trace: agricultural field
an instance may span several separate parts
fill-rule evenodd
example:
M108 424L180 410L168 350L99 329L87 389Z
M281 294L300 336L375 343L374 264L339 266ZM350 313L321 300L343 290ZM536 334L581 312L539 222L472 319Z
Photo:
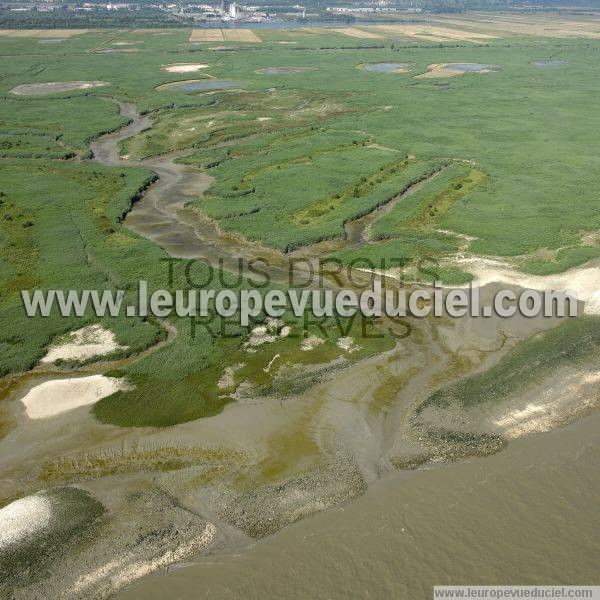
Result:
M0 324L0 457L0 510L18 500L80 507L81 525L56 530L57 549L43 566L23 570L35 544L4 554L0 534L0 595L20 590L32 597L75 590L70 597L108 597L140 576L203 551L214 541L237 550L310 514L357 498L381 474L501 451L511 439L569 424L597 405L598 299L593 294L600 259L598 61L600 46L599 21L501 15L492 23L477 14L433 17L428 22L277 29L3 30L0 34ZM435 279L462 286L475 279L493 285L554 287L565 281L587 291L580 307L587 315L560 325L553 319L454 322L329 319L307 323L287 312L278 320L259 313L248 326L218 317L207 327L195 318L117 315L97 318L91 308L65 319L54 306L48 316L26 317L21 290L124 290L125 304L139 307L138 281L147 281L148 290L201 288L247 290L261 288L248 272L235 273L237 259L268 257L272 287L296 287L282 276L290 259L346 265L400 264L406 287L431 284L421 264L435 265ZM515 425L515 419L551 410L535 396L540 385L556 396L563 380L577 400L564 405L564 414ZM225 263L225 274L211 279L212 267ZM194 261L192 285L185 259ZM74 395L78 404L60 409Z

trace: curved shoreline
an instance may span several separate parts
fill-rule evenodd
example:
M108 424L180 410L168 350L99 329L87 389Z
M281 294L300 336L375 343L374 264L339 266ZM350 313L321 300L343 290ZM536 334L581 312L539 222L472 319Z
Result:
M188 204L193 197L200 197L211 185L213 178L205 173L174 161L194 151L190 149L162 154L155 157L135 161L121 158L118 152L118 144L150 127L153 121L150 117L140 115L134 104L117 102L121 115L130 119L130 123L115 131L91 141L90 146L94 160L105 166L114 167L140 167L152 170L159 178L145 189L140 200L133 205L124 220L124 225L136 233L154 242L175 258L207 260L213 267L239 272L242 259L242 273L252 280L257 274L247 269L248 261L265 259L269 262L264 268L273 280L285 283L289 278L289 257L299 257L314 262L330 252L329 245L334 245L337 250L347 247L355 247L371 242L370 229L373 222L391 210L400 201L418 190L446 168L441 166L432 173L409 185L402 191L385 202L372 207L367 213L343 222L344 238L328 239L297 247L286 253L249 240L239 233L226 233L221 230L217 222L207 216L199 209Z
M282 414L273 415L273 405L240 402L213 420L197 420L179 426L176 435L209 444L217 439L232 448L236 444L256 451L253 460L244 467L252 492L242 493L224 483L220 490L224 497L217 501L207 496L212 484L199 484L192 492L186 487L185 474L176 471L171 480L176 490L180 485L178 502L203 513L221 530L263 525L277 515L282 529L289 524L285 519L295 519L350 500L391 470L391 457L407 448L412 451L413 440L403 436L398 423L410 413L412 404L429 387L438 385L440 380L458 378L475 368L452 365L453 355L440 340L433 324L424 322L411 346L368 359L329 381L322 382L308 393L299 393ZM210 185L211 177L173 161L181 152L141 161L126 161L118 156L118 143L150 126L152 118L139 115L132 104L120 104L122 115L131 119L131 123L92 142L90 146L98 163L113 167L141 167L151 169L159 176L124 218L125 226L180 258L202 258L218 266L238 268L238 257L257 258L257 252L270 252L274 260L269 273L275 280L287 275L287 257L279 251L260 247L239 236L224 233L197 209L186 205L190 198L203 192ZM107 445L115 448L118 441L138 444L167 443L168 431L119 430L108 435L90 419L82 425L99 436L89 444L92 451ZM101 497L122 493L133 480L137 479L157 485L155 471L142 464L143 476L124 478L109 491L103 489L110 480L99 478L98 484L86 479L86 472L75 477L76 483L92 490ZM406 190L356 221L357 240L351 237L346 243L369 243L368 225L410 192ZM320 459L327 462L327 469L296 470L303 459L310 461L313 455L293 436L301 434L317 445ZM286 464L275 485L263 475L261 469L274 456ZM71 450L62 440L52 439L52 450L77 455L89 448L73 437ZM472 333L450 332L449 337L472 335L479 353L489 332L482 329ZM98 361L89 366L90 370L115 366L107 362ZM320 254L309 254L321 248L308 246L302 249L311 259ZM172 339L168 337L144 352L152 352ZM227 548L239 548L235 541L228 540ZM259 525L245 521L249 514ZM423 181L410 187L411 191L423 185ZM31 450L24 462L35 456ZM488 323L492 331L498 323ZM139 354L124 360L137 360ZM288 499L289 505L278 505ZM525 327L520 336L530 331ZM384 388L390 382L393 389ZM186 558L183 554L174 561Z
M204 214L201 210L188 204L192 198L202 196L214 179L205 173L174 161L194 151L190 149L166 153L152 158L135 161L120 158L118 151L118 143L135 135L152 126L152 117L139 114L134 104L117 101L121 115L129 119L130 123L111 133L102 136L90 142L93 160L110 167L138 167L150 169L159 177L143 190L141 198L125 216L124 225L136 233L154 242L175 258L205 260L214 267L239 272L249 279L256 279L257 275L248 269L248 263L254 260L267 260L265 269L272 280L282 283L289 283L289 258L299 258L313 264L300 266L298 274L309 282L317 261L334 251L372 243L371 228L375 221L389 212L403 199L416 192L446 169L448 165L442 165L420 180L410 184L402 191L385 202L374 207L365 214L343 222L344 239L324 240L298 247L288 253L253 242L239 233L222 232L218 223ZM567 281L589 267L585 264L560 274L535 278L536 280ZM519 285L517 280L528 281L531 277L508 265L503 265L514 274L512 278L505 278L507 284ZM448 262L457 266L467 265L469 261L457 256ZM327 279L328 285L335 285L334 281ZM446 159L454 163L459 159ZM590 266L597 262L591 261Z

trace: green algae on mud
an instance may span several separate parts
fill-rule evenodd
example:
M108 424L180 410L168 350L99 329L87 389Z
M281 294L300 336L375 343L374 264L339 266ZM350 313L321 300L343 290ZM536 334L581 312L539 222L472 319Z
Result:
M592 525L600 519L595 482L600 464L600 413L565 428L515 441L497 455L389 475L371 483L363 496L339 509L317 514L242 552L237 549L218 556L197 557L192 566L145 579L118 594L115 600L161 600L169 594L187 600L203 598L199 589L210 589L210 598L222 600L245 595L251 588L257 597L278 596L293 600L317 597L344 600L360 589L368 589L375 598L430 598L432 587L442 581L450 585L462 585L466 580L475 585L505 585L508 577L527 585L586 585L597 577L598 540Z
M17 500L0 510L2 521L2 537L3 544L0 548L0 591L9 595L20 588L45 578L54 558L69 547L72 552L82 543L94 528L105 511L104 507L86 491L73 487L57 487Z
M494 364L473 375L458 378L454 383L444 385L415 406L408 421L405 435L418 442L421 450L392 456L392 463L401 468L415 468L431 460L453 461L470 456L485 456L502 450L510 440L536 432L545 431L564 426L592 412L599 406L597 364L600 357L600 319L596 317L575 317L556 327L536 334L512 348Z
M595 317L577 317L569 320L557 328L541 333L525 341L503 358L492 368L443 388L435 392L417 408L417 415L429 407L446 408L451 405L460 405L466 410L487 403L496 403L508 397L521 388L539 379L562 365L577 365L600 357L600 319Z
M82 481L126 474L175 471L201 465L209 469L225 469L248 463L249 457L241 452L214 447L193 446L184 444L166 446L162 445L145 446L137 443L130 448L105 448L100 451L86 452L75 455L62 456L46 461L41 467L39 478L41 482L61 482Z
M228 404L234 401L237 388L243 384L244 395L265 396L279 399L291 395L296 395L322 380L328 373L392 348L394 344L393 337L385 330L357 319L348 319L338 325L330 325L323 331L315 326L306 332L301 332L298 325L289 326L293 333L277 339L276 333L273 340L255 348L250 346L251 332L228 339L220 340L214 344L216 362L188 372L180 370L179 374L154 374L147 367L140 371L134 364L123 370L108 372L112 377L124 377L131 387L102 399L93 406L93 413L100 422L126 427L167 427L220 413ZM339 339L349 337L358 341L350 353L339 346ZM317 346L303 350L302 339L318 338ZM161 357L159 353L152 355L152 361L160 365ZM231 369L231 380L223 384L223 376Z

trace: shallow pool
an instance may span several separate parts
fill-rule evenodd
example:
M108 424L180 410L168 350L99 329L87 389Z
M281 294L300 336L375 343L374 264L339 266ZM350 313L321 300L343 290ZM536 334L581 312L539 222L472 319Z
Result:
M176 82L171 84L160 86L160 89L177 89L185 91L198 91L239 86L242 85L238 82L234 81L210 80L197 81L184 81L180 83Z
M493 70L493 66L488 64L476 63L449 63L446 68L467 73L475 73L489 70Z
M310 67L270 67L266 68L260 69L257 71L262 74L273 75L279 75L296 73L303 72L310 70Z
M380 63L372 63L364 65L364 70L372 72L391 73L398 72L409 67L408 63L392 62L384 62Z
M539 67L550 67L561 66L567 64L567 61L563 60L539 60L537 61L532 61L532 65Z

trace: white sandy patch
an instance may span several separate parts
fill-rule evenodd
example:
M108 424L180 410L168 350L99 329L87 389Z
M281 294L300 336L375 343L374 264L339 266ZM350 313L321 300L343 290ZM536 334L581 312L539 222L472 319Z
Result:
M539 291L573 291L577 296L578 300L585 302L584 313L600 315L600 266L577 267L555 275L542 276L530 275L519 272L508 263L497 260L472 257L466 257L455 261L458 265L462 266L475 277L476 281L482 286L494 282L498 282Z
M207 64L197 63L188 63L184 64L169 65L164 67L164 70L168 72L179 73L183 73L196 72L202 69L208 68L211 66Z
M108 354L114 351L125 347L117 344L114 333L102 327L101 325L95 324L80 329L72 332L62 341L51 347L45 357L40 360L44 363L52 363L59 359L68 360L76 360L81 361L96 356L100 356Z
M337 340L336 344L338 347L346 352L351 353L356 351L360 349L360 346L354 343L354 338L347 336L349 337L342 337Z
M270 343L274 342L278 337L269 333L266 325L262 325L256 327L251 330L251 336L249 340L244 344L244 348L251 348L262 345L266 343Z
M103 375L94 375L80 378L71 378L49 381L40 384L31 389L21 400L25 407L27 416L31 419L37 419L51 417L82 406L92 405L101 399L127 387L122 379L107 377Z
M539 394L539 400L527 404L524 408L512 410L494 421L494 425L499 428L506 437L511 438L521 437L533 433L549 431L562 423L570 421L580 413L597 403L600 379L600 371L584 373L576 372L563 379L557 384L545 387Z
M280 354L279 353L275 354L266 367L262 368L265 373L269 373L271 368L273 364L280 356Z
M535 415L543 414L547 413L548 408L544 405L538 405L530 404L521 410L515 410L499 419L495 423L496 425L502 427L511 427L528 420Z
M325 341L324 339L314 335L311 335L302 341L300 349L303 351L309 351L313 349L319 345L323 344Z
M257 121L262 122L269 121L273 119L270 117L259 117L258 116Z
M153 560L145 562L136 560L133 553L123 558L114 560L90 573L81 576L69 590L69 595L86 596L83 592L103 581L105 582L104 590L107 595L160 568L164 568L186 557L207 547L215 538L217 530L213 523L208 522L201 536L190 542L181 545L176 549L167 551L161 556Z
M586 302L584 310L585 313L588 314L600 315L600 290L595 291Z
M51 517L51 503L49 499L41 495L37 494L14 501L0 510L0 550L16 543L21 542L34 535L41 533L48 527Z
M478 239L477 237L471 236L446 229L433 229L433 231L447 235L456 237L462 239L466 241L474 241Z
M244 365L244 363L239 363L232 366L226 367L218 382L217 383L217 387L222 390L228 388L235 386L235 374L237 370L241 369Z
M291 328L285 325L284 320L268 317L264 325L260 325L252 329L250 339L243 344L243 348L250 352L255 352L255 347L262 345L266 343L271 343L277 340L288 336L291 332Z
M267 329L270 331L277 331L285 325L284 321L280 319L271 317L267 317L266 321Z
M379 278L389 278L398 281L403 281L406 275L406 269L402 267L395 267L387 269L368 268L356 267L355 266L355 270L377 276Z

